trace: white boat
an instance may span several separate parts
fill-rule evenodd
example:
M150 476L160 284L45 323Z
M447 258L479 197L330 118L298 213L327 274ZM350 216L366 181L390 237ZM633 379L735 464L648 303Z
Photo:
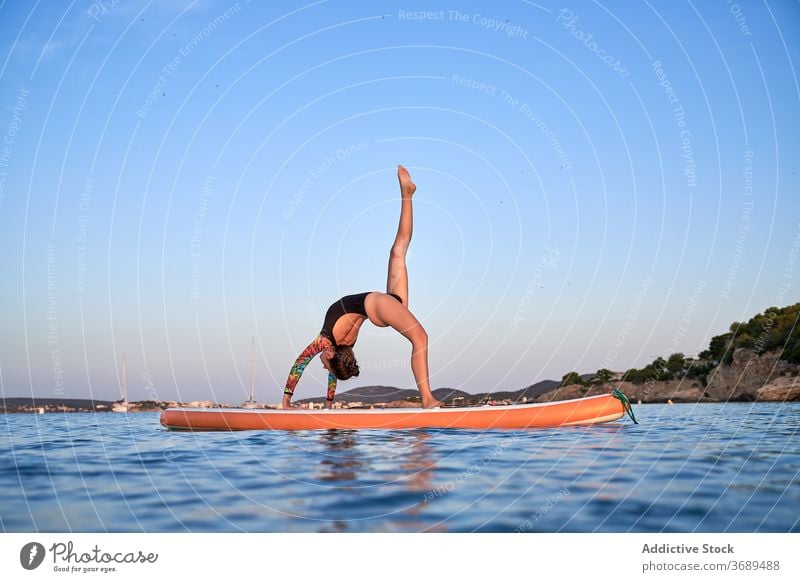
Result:
M120 384L121 400L112 403L111 408L112 412L128 412L129 404L127 400L126 364L126 359L124 353L122 357L120 380Z

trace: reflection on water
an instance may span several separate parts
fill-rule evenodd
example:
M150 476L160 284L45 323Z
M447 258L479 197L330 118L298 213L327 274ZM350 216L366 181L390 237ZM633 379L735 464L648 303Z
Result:
M797 444L800 404L637 406L640 425L622 422L599 426L543 430L482 432L463 430L253 432L235 433L172 433L161 429L157 414L90 414L2 415L0 423L0 531L498 531L797 531L800 526L800 455Z
M422 512L425 502L424 493L430 490L436 467L434 452L428 442L433 436L425 430L387 432L355 431L331 429L318 434L324 449L320 457L316 478L323 482L335 482L338 490L353 497L347 504L357 503L362 506L375 505L373 498L378 497L378 505L389 496L409 499L408 505L397 507L393 513L396 518L402 516L407 529L422 530L428 525L418 517ZM332 531L349 531L350 520L333 520ZM373 482L369 473L379 473L383 476L379 482Z
M322 481L357 482L377 465L387 464L386 468L382 466L376 470L388 471L388 481L402 483L410 491L423 491L429 488L435 466L433 450L426 442L431 438L431 434L424 430L385 433L384 438L377 437L381 442L378 448L371 446L375 443L375 435L365 431L331 429L320 433L321 442L324 446L324 452L321 456L317 478Z
M433 450L428 442L431 438L431 434L423 430L411 432L411 444L409 454L402 461L400 465L406 476L406 485L410 491L424 492L430 489L435 476L436 465Z
M322 432L322 443L325 447L326 452L319 464L320 471L317 478L322 481L348 481L353 482L357 481L359 473L369 471L369 462L352 453L357 444L357 431L352 431L331 429Z

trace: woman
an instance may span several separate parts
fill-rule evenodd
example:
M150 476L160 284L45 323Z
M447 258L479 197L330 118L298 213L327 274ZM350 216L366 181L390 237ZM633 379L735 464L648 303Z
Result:
M285 387L281 408L290 408L293 392L307 364L319 353L324 367L329 371L326 407L330 408L333 401L338 380L345 380L360 373L352 349L361 326L367 319L375 325L381 327L391 326L409 340L412 346L411 366L424 408L433 408L442 404L431 393L428 376L428 336L421 325L408 309L408 276L405 259L412 235L413 223L412 197L416 189L407 170L402 166L397 166L401 193L401 212L397 234L390 252L386 293L369 292L346 296L333 304L327 311L322 329L317 337L300 355L291 369Z

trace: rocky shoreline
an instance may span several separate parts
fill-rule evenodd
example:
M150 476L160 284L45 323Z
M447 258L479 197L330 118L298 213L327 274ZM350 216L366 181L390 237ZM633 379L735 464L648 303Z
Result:
M574 384L563 386L540 396L535 400L542 402L553 401L603 394L618 388L634 403L680 403L743 402L779 402L800 401L800 366L781 361L778 351L760 354L741 347L735 351L731 364L720 364L709 373L706 385L697 379L637 382L616 381L586 385Z

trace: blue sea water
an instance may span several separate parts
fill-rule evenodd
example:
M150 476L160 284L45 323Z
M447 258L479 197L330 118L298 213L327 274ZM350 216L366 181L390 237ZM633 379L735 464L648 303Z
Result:
M367 531L371 532L470 531L505 532L800 532L800 404L731 403L692 405L647 405L635 407L640 425L625 421L587 427L518 431L423 430L408 431L346 431L177 433L162 430L156 413L13 414L0 416L0 530L7 532L285 532Z

